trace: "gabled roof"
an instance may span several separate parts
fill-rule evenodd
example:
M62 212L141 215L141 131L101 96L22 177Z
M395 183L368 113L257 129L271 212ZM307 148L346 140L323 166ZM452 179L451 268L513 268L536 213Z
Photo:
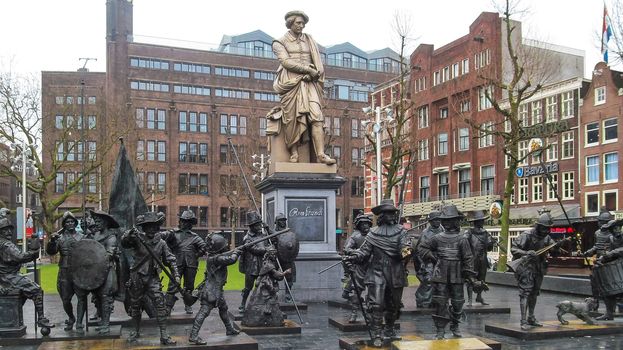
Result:
M368 54L368 58L370 59L374 59L388 57L393 59L397 61L400 61L400 56L396 52L389 48L385 48L378 50L369 52Z
M228 44L234 45L238 43L244 42L255 41L261 41L267 44L271 45L274 38L267 34L261 30L256 30L251 32L233 36L227 35L223 35L219 48L221 48Z
M355 46L349 42L345 42L345 43L334 45L326 48L326 53L327 55L337 53L345 53L345 52L353 54L363 58L368 58L368 54Z

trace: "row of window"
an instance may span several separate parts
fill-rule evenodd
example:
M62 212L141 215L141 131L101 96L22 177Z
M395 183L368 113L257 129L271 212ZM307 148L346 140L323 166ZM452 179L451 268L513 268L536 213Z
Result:
M595 185L602 183L613 183L618 181L618 152L611 152L600 155L594 155L586 156L585 160L586 172L586 186ZM603 161L603 167L600 166L600 157ZM601 178L600 171L603 170L603 179Z
M604 120L600 123L599 121L588 123L585 126L585 146L588 147L597 146L595 145L617 142L618 138L618 120L616 117L614 118ZM600 140L600 131L602 135Z
M74 128L78 129L82 129L83 121L83 116L77 116L69 115L65 116L61 115L56 115L55 120L55 125L56 129ZM95 115L87 115L87 127L90 131L96 129L97 119Z
M442 172L437 174L438 196L437 198L431 198L430 194L431 194L430 188L431 184L430 180L430 176L421 176L419 182L419 197L421 202L427 202L431 200L444 200L449 199L449 172ZM471 178L470 169L460 169L458 172L458 198L465 198L471 196ZM487 191L493 191L493 176L489 177L484 177L482 176L488 174L488 170L482 171L483 168L493 168L493 166L481 166L481 179L485 182L481 184L481 188L487 189Z
M562 200L569 200L574 199L575 195L574 189L575 183L575 171L570 171L568 172L562 172L562 193L559 189L559 174L557 173L550 174L551 178L551 184L549 180L544 181L544 177L540 176L527 177L519 178L517 182L517 203L522 204L532 202L542 202L544 199L544 193L547 193L546 201L553 201L557 200L556 195L560 196ZM531 197L529 191L529 187L532 187ZM513 194L512 201L515 204L515 197Z
M163 194L166 193L166 186L167 188L166 179L166 173L160 172L137 172L136 175L137 185L143 192L153 194L159 193Z
M83 161L85 153L84 142L82 141L63 141L65 142L56 141L56 161ZM86 160L91 161L96 161L97 155L97 141L86 141L87 152L87 156Z
M545 148L546 161L550 162L551 161L570 159L574 157L574 130L570 131L564 132L561 135L562 149L559 150L559 145L557 136L546 139L544 144ZM518 166L527 166L530 162L534 165L540 165L541 161L541 155L534 153L530 156L529 145L529 141L525 140L518 143ZM509 168L511 159L507 154L505 157L505 168Z
M78 181L82 173L80 172L74 172L68 171L66 172L57 172L55 177L55 181L54 188L55 193L65 193L68 189L78 193L82 193L82 187L83 189L82 181ZM85 181L86 181L85 186L87 193L97 193L97 174L93 173L86 176Z
M137 140L136 157L137 160L144 160L153 161L166 162L166 141L148 140Z
M617 188L612 190L597 191L585 192L585 215L597 216L599 213L601 207L606 207L610 211L618 211L618 192Z
M493 122L487 122L482 124L479 131L478 144L479 148L491 147L494 143L494 137L493 133L494 129ZM466 127L467 128L459 128L453 143L455 148L459 151L467 151L470 147L470 129ZM448 133L439 133L436 137L437 142L436 146L437 146L433 153L438 156L447 155L449 151L448 140ZM418 160L427 160L430 158L429 141L428 139L418 140Z
M78 97L70 96L55 96L55 104L59 105L63 105L65 104L69 105L73 105L75 100L75 102L79 105L83 104L82 103L82 96L76 96ZM95 96L88 96L87 99L87 103L90 105L95 105L97 100Z

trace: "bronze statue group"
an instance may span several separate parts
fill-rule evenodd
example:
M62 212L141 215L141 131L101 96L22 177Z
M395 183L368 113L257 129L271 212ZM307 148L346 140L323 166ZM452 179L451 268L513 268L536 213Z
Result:
M279 281L288 280L286 298L291 298L298 245L296 234L288 229L286 216L280 215L276 217L274 232L265 225L257 212L248 213L247 222L249 229L240 246L229 250L229 240L220 232L210 233L203 239L191 230L197 221L191 210L180 214L178 229L161 231L165 219L162 213L148 212L137 216L135 227L119 233L119 224L110 214L91 209L85 220L85 232L76 231L78 220L68 211L61 217L61 230L52 234L45 249L49 255L60 254L57 288L67 317L63 330L83 332L87 297L91 293L99 324L96 331L104 334L110 332L110 317L120 290L125 290L125 307L135 326L127 341L136 342L141 336L141 320L143 311L153 314L159 327L161 345L176 344L167 332L167 321L180 293L186 314L193 314L192 304L198 300L200 304L189 335L190 344L207 344L198 334L213 308L217 308L228 337L240 333L233 325L223 291L227 278L227 267L238 261L240 270L246 277L239 311L243 313L242 324L246 326L282 326L285 317L279 308ZM389 198L371 210L376 216L376 227L371 217L360 213L354 221L354 230L344 246L342 261L345 268L345 281L342 296L353 304L349 322L357 322L359 309L369 327L372 345L378 347L389 341L400 339L394 328L402 307L403 288L407 286L407 261L412 258L420 284L415 294L416 307L431 308L437 339L444 339L447 326L454 337L461 337L460 324L464 317L464 286L468 292L467 304L471 305L474 292L476 302L487 305L482 295L488 288L484 282L490 265L487 256L497 242L483 227L487 217L476 211L470 219L471 227L461 232L460 223L466 217L453 205L446 205L428 215L428 226L422 230L405 230L399 223L399 211ZM555 243L549 234L553 223L549 213L542 213L532 228L518 235L511 243L512 262L508 264L517 279L520 300L521 328L525 330L541 326L534 314L547 263L547 252L558 248L560 241ZM600 227L595 234L595 246L581 254L596 257L591 278L595 306L602 297L606 306L605 314L598 319L612 321L617 300L623 293L620 279L612 278L623 270L623 235L620 230L623 223L604 211L599 217ZM3 290L14 289L25 299L33 299L39 327L54 327L44 315L41 287L18 272L22 265L38 258L40 248L36 239L30 241L25 253L12 240L14 226L5 215L0 220L0 284ZM127 281L121 284L119 255L121 248L130 250L132 258ZM207 259L204 280L195 289L195 279L201 257ZM160 276L162 270L170 276L169 287L164 291ZM78 298L76 314L71 301L75 294Z

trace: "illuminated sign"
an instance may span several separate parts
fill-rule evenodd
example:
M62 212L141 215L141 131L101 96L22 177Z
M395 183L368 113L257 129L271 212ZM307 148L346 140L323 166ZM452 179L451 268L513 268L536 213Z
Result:
M517 177L526 177L538 175L542 175L546 172L549 173L553 172L557 172L559 168L559 163L547 163L544 168L540 165L535 166L517 167L516 172Z
M553 227L550 229L550 233L565 234L571 234L574 232L572 227Z

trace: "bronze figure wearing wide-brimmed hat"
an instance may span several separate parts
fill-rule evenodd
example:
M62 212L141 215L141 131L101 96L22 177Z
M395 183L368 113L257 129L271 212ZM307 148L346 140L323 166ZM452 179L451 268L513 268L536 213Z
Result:
M441 220L446 219L463 218L464 214L458 210L458 209L455 205L451 204L442 207L441 211L441 215L439 217Z
M486 217L482 211L475 211L472 217L467 220L471 222L481 220L487 220L489 217L487 214Z
M77 222L77 220L73 213L69 212L71 211L66 211L63 215L61 221L61 226L64 226L65 222L69 219L72 219Z
M261 223L262 221L261 217L257 211L251 211L246 214L247 220L247 226L251 226L257 223Z
M440 211L436 210L432 211L427 215L427 221L438 220L440 219L441 213Z
M179 217L179 220L189 221L192 225L196 225L198 221L194 213L195 212L193 212L189 210L185 210Z
M383 199L379 205L375 207L372 208L372 210L373 214L378 215L383 212L395 212L400 210L395 207L393 199Z
M89 214L93 217L99 217L105 220L108 228L119 228L119 225L115 218L113 217L109 214L103 211L99 210L97 210L89 209Z
M159 225L163 224L165 220L165 217L163 213L149 212L145 213L137 216L136 221L136 226L140 226L151 223L155 223Z

